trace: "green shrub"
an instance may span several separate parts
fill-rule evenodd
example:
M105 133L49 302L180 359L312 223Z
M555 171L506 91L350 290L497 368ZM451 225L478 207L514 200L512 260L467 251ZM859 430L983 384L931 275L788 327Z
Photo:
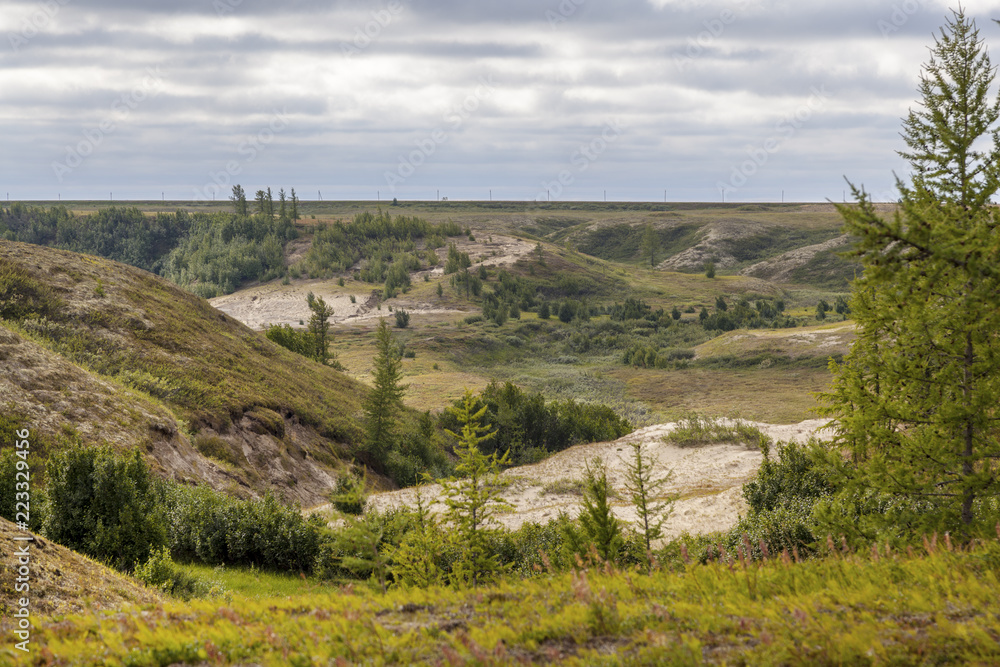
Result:
M174 557L215 565L221 564L254 566L276 570L310 572L320 544L318 519L306 519L296 507L285 505L269 494L262 498L245 500L235 499L205 487L186 488L174 485L168 489L166 505L170 529L170 550Z
M136 449L120 456L108 447L88 448L78 446L51 456L47 466L49 510L44 529L45 534L53 541L101 560L106 560L118 568L127 571L146 561L153 550L167 543L167 534L163 511L148 467Z
M400 308L395 311L395 324L397 328L407 328L410 322L410 314L406 311Z
M160 547L151 554L148 560L137 566L134 572L134 577L146 585L160 590L168 594L188 600L194 597L206 597L211 594L218 594L223 592L219 585L203 581L187 573L176 564L171 557L169 551L166 547Z

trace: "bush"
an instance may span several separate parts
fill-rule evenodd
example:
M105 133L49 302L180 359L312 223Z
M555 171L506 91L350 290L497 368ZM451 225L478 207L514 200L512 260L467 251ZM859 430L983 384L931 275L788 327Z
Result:
M148 560L153 551L167 543L167 535L163 512L147 465L136 449L121 456L108 447L91 448L77 447L52 455L47 466L49 509L44 532L53 541L101 560L107 560L117 568L128 571Z
M243 500L235 499L205 487L187 488L173 485L167 493L167 513L171 527L170 548L173 556L213 565L239 565L263 567L276 570L310 572L320 544L318 519L305 519L297 508L286 506L269 494L263 498Z
M404 328L408 327L410 320L410 314L406 311L402 309L397 309L394 314L395 316L395 324L397 328Z
M217 594L222 592L220 586L210 584L188 574L178 567L171 557L169 551L166 547L161 547L152 553L147 561L137 566L134 573L134 577L146 585L160 590L168 594L187 600L193 597L205 597L211 594Z

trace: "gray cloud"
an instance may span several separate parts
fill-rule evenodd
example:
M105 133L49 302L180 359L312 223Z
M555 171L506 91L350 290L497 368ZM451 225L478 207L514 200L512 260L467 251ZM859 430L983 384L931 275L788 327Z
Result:
M17 198L104 197L109 189L141 196L190 197L235 160L246 184L296 186L305 197L315 188L356 198L385 194L402 161L420 161L393 190L402 197L433 197L437 188L483 197L488 190L531 198L563 169L573 170L573 186L565 188L564 198L595 197L611 186L633 198L701 199L718 198L718 184L761 142L782 131L781 146L734 195L741 199L774 199L783 187L791 198L818 200L841 193L843 175L857 174L888 190L899 163L899 118L913 102L919 66L947 9L940 2L845 2L600 0L510 1L406 0L267 3L263 0L94 1L65 3L32 30L23 28L42 4L16 3L0 19L0 126L6 138L0 178ZM573 158L613 121L624 129L583 168ZM150 67L162 73L161 82L122 114L120 102L140 89ZM248 159L247 143L266 128L277 111L287 122ZM986 39L992 39L994 2L984 0L971 6ZM66 174L53 167L75 152L89 152ZM115 126L98 141L88 140L110 119ZM828 91L821 104L808 103L817 88ZM808 111L789 134L785 124Z

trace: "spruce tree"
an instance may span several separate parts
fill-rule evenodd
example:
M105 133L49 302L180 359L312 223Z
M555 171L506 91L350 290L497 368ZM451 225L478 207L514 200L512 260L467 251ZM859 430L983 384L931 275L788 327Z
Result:
M920 82L921 105L905 118L903 136L908 150L900 153L913 168L909 183L896 179L901 198L894 216L883 217L863 190L852 186L856 204L839 206L849 233L860 239L854 251L864 265L864 275L854 283L850 307L857 325L857 340L842 364L831 364L836 377L827 405L837 433L834 447L851 452L849 479L856 498L877 490L896 501L857 517L847 516L839 526L866 540L903 525L919 530L970 530L974 522L995 507L1000 491L997 401L1000 397L1000 273L996 263L1000 242L990 201L1000 187L997 124L1000 102L990 94L995 71L974 22L956 10L936 41Z
M496 554L492 551L490 538L495 534L495 515L499 509L508 505L499 496L500 489L498 479L501 468L509 463L509 451L500 456L496 451L486 456L478 446L495 435L488 432L490 426L480 423L486 411L486 405L476 409L476 400L471 392L466 390L461 406L449 408L462 426L461 433L447 432L458 440L455 453L459 460L455 468L457 476L442 482L447 509L446 518L453 527L460 551L460 557L453 565L453 583L477 586L503 569Z
M402 406L402 397L408 386L400 383L402 376L401 355L385 319L381 318L376 331L376 354L373 367L374 385L362 405L365 416L366 438L365 445L374 462L383 462L385 457L395 444L396 417Z

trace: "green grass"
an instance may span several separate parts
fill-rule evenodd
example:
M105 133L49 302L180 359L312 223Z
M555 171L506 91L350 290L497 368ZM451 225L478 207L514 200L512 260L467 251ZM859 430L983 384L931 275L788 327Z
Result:
M663 437L664 441L682 447L694 447L711 444L739 444L755 449L767 452L772 443L772 439L757 427L740 418L730 419L722 419L693 415L689 415L680 420L672 431Z
M232 664L293 665L336 664L549 664L596 665L677 664L829 665L844 664L996 664L1000 659L1000 621L995 610L1000 590L1000 545L995 540L962 552L936 540L927 544L926 553L854 555L835 553L797 564L790 557L750 563L730 555L729 562L677 566L679 571L638 572L597 569L517 580L472 590L432 588L375 593L362 586L272 597L208 600L125 609L112 616L86 615L35 619L32 639L53 664L100 665ZM0 656L13 664L33 664L36 658L13 650L12 622L0 620Z
M273 572L251 568L183 564L177 566L179 570L217 589L216 595L220 595L230 600L241 598L253 599L298 596L312 594L329 589L331 584L320 581L312 577L305 577L297 573L289 573Z

